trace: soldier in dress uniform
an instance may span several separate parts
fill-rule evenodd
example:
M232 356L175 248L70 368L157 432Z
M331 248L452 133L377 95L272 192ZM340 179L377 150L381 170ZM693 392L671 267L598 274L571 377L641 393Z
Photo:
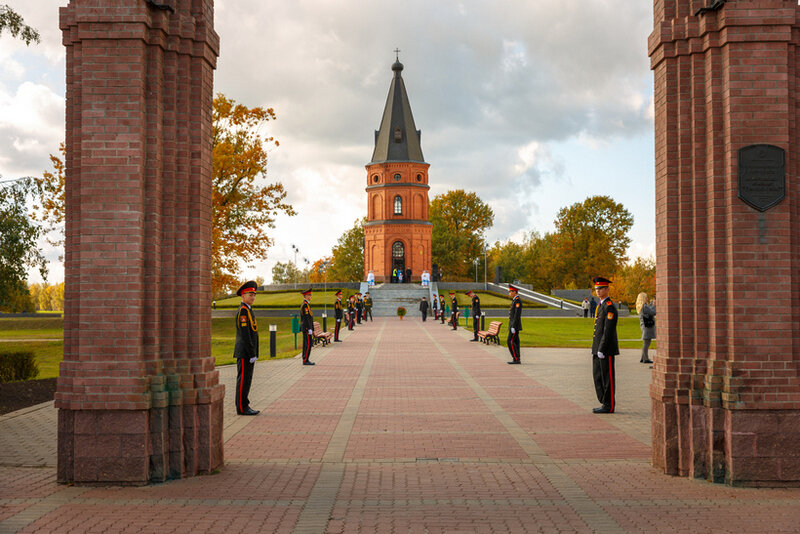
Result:
M445 300L444 295L440 295L439 298L439 306L440 312L439 310L441 324L445 324Z
M369 292L366 292L364 298L364 321L366 322L367 316L371 322L373 322L372 310L373 302Z
M363 302L362 295L360 292L356 294L356 312L357 324L361 324L362 319L363 307Z
M479 340L478 338L479 322L481 311L480 304L480 300L477 294L470 290L466 294L471 297L472 301L472 305L471 312L473 316L473 324L474 338L469 341L475 342Z
M248 281L238 289L237 295L241 297L242 301L236 317L236 336L234 353L237 363L237 374L235 399L236 411L238 415L256 415L260 412L250 408L249 395L255 363L259 354L259 342L257 322L252 311L252 305L255 301L257 285L256 281Z
M512 359L508 364L521 364L521 359L519 333L522 328L521 322L522 312L522 301L518 294L518 288L509 283L508 288L509 295L512 300L509 313L509 333L507 343Z
M432 299L432 308L434 316L434 321L439 319L438 304L438 299L436 295L434 295Z
M593 281L596 292L600 302L596 308L592 348L593 375L597 397L602 406L593 409L593 413L615 413L615 356L619 354L618 338L616 329L618 318L618 311L609 297L609 286L611 281L602 277L595 277Z
M312 288L302 292L304 299L300 312L301 328L303 335L303 348L302 355L303 365L315 365L309 360L313 341L313 313L310 304Z
M341 301L342 291L340 290L335 293L336 301L334 305L335 317L335 329L334 342L340 342L339 337L341 323L343 316L343 309Z
M457 330L457 326L458 322L457 318L458 310L458 304L456 294L453 292L450 293L451 301L451 322L452 330Z
M348 305L347 309L348 315L348 330L353 330L355 322L355 295L351 295L348 300Z

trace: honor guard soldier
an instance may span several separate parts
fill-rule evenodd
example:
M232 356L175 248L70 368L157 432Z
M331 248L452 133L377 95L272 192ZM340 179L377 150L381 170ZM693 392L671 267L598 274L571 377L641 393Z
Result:
M242 301L236 317L236 336L234 352L234 357L237 362L237 374L235 399L236 411L238 415L256 415L260 412L250 408L249 395L255 363L259 354L259 341L257 324L252 311L252 305L255 301L257 285L256 281L248 281L238 289L237 295L241 297Z
M450 294L451 300L451 320L452 330L457 330L458 318L458 305L457 298L455 293L451 292Z
M615 356L619 354L617 331L618 311L609 297L609 286L611 281L602 277L595 277L593 281L595 290L600 301L596 309L592 348L593 375L597 397L602 406L593 409L593 413L615 413Z
M509 314L509 333L507 343L512 359L508 364L521 364L520 353L520 344L519 333L522 328L521 322L522 312L522 301L518 294L518 288L509 283L508 288L509 295L512 299Z
M313 313L310 304L312 288L302 292L304 300L301 306L300 315L301 327L303 334L303 346L302 355L303 365L315 365L309 360L313 341Z
M445 300L444 295L440 295L439 298L439 309L441 325L445 323Z
M336 301L334 305L335 315L335 329L334 342L340 342L339 337L341 323L343 316L343 310L341 300L342 291L340 290L336 292Z
M470 340L474 342L479 340L478 338L479 322L481 311L480 304L480 300L477 294L470 290L466 294L471 297L472 301L472 307L471 312L473 316L473 324L474 338Z
M355 322L355 296L351 295L348 300L348 306L347 310L348 316L347 320L348 324L348 330L353 330Z
M356 316L357 324L361 324L362 319L363 307L363 302L362 295L360 292L356 294L356 304L355 302L356 310Z
M438 300L437 296L434 295L434 296L432 300L432 308L434 316L434 320L438 320L439 319L438 308Z
M364 299L364 317L365 323L368 316L370 322L373 322L372 309L373 305L373 301L371 297L369 292L366 292Z

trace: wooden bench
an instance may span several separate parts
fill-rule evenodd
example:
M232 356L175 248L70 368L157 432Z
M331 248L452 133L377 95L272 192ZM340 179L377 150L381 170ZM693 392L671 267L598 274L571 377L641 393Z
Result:
M324 332L321 327L319 322L314 321L313 323L314 327L313 334L314 343L322 342L323 346L327 345L330 342L333 335L331 332Z
M502 326L502 321L492 321L489 326L488 330L484 331L478 331L478 339L488 344L491 340L500 345L499 336L500 329Z

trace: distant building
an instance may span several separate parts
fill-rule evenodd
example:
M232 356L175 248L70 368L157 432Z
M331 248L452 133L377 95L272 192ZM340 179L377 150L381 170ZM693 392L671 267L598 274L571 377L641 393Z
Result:
M421 131L417 131L401 73L404 67L398 60L392 66L393 76L379 130L375 132L375 146L371 162L366 167L367 171L368 221L365 225L364 272L374 271L376 281L390 281L392 269L405 270L411 268L412 281L420 281L423 270L431 270L431 246L432 224L428 219L428 172L429 164L424 161L421 146Z

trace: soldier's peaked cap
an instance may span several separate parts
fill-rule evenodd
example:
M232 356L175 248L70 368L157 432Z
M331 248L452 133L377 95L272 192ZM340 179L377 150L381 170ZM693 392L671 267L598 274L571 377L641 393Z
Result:
M472 290L468 290L470 291L466 291L465 294L469 296L473 296L474 294Z
M340 296L342 295L342 291L340 290L335 293L336 296Z
M508 290L512 291L519 292L519 288L518 288L512 284L508 284Z
M306 290L301 292L301 293L303 296L307 296L312 294L312 288L310 288Z
M598 288L607 287L613 282L603 277L598 277L600 276L593 278L593 283L595 288Z
M248 281L241 286L237 291L237 296L241 296L245 293L253 292L255 293L257 289L258 284L254 281Z

